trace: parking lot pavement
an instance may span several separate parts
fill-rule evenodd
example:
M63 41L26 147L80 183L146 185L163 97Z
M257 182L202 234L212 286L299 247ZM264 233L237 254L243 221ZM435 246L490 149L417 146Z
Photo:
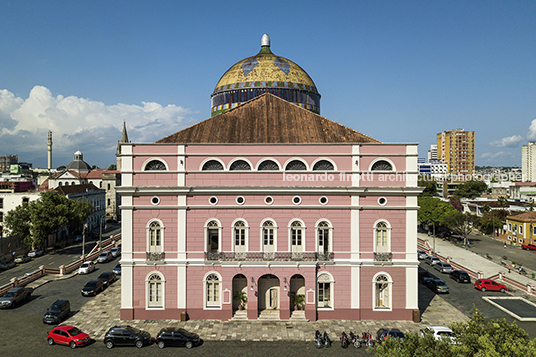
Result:
M364 332L362 331L374 332L381 327L387 327L398 328L405 332L417 331L429 325L445 325L458 321L464 321L468 319L465 315L448 303L440 296L423 293L422 301L423 307L422 320L419 324L408 321L389 321L367 320L360 321L342 320L320 320L315 322L261 321L252 320L244 321L192 320L184 322L173 320L143 320L121 321L119 317L120 311L120 279L103 292L90 300L73 316L64 323L75 325L97 340L102 341L105 333L110 327L120 324L127 324L149 332L154 337L162 327L181 327L199 334L205 341L226 341L230 340L253 341L312 341L316 330L325 331L336 340L342 331Z

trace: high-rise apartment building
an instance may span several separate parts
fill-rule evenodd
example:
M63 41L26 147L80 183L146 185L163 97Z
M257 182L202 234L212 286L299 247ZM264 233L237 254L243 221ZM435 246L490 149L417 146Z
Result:
M0 172L6 172L10 171L10 166L13 164L17 164L18 162L18 156L16 155L2 155L4 156L0 156Z
M432 160L437 160L437 145L430 145L430 150L428 150L428 160L429 164Z
M534 182L536 179L536 142L530 142L526 145L522 145L522 182Z
M441 160L441 162L447 164L447 172L451 174L464 175L473 174L474 168L474 131L465 131L461 129L445 131L437 134L437 159Z

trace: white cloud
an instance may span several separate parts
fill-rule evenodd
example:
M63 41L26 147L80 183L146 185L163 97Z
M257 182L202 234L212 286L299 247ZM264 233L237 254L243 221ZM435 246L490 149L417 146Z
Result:
M532 141L536 140L536 119L533 119L529 128L529 130L527 134L527 139L531 141Z
M510 153L502 151L495 153L483 153L481 156L482 159L495 159L507 157L511 157L514 156Z
M503 138L497 141L491 142L489 144L490 146L495 147L514 147L518 146L520 142L524 141L525 139L523 136L519 135L514 135L512 136Z
M78 149L84 153L84 160L92 165L107 166L115 162L115 149L120 138L124 120L126 121L129 139L134 142L152 142L178 131L188 124L187 115L191 113L189 109L174 105L163 106L153 102L142 102L142 106L122 104L107 105L103 103L73 96L65 97L61 95L54 97L48 87L36 86L31 90L28 99L19 98L7 90L0 90L0 134L1 150L0 155L13 154L19 155L19 160L32 162L35 167L45 167L47 158L47 133L50 129L53 133L53 166L66 165L73 159L73 153Z

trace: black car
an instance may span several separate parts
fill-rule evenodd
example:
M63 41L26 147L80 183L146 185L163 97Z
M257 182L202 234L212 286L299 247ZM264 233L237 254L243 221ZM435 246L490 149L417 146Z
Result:
M82 295L85 296L91 296L96 295L100 292L104 290L104 286L102 281L100 280L90 280L84 287L81 291Z
M156 337L156 342L159 348L162 348L170 346L176 347L184 346L190 348L200 343L199 335L190 332L184 329L180 328L174 328L170 327L168 328L164 328L160 330Z
M151 341L151 337L149 333L145 331L126 325L120 326L114 326L108 330L104 337L104 344L109 350L115 346L135 346L141 349L144 345L148 345Z
M462 270L456 270L450 273L450 278L457 281L458 283L462 283L462 282L466 283L470 283L471 281L470 277L467 272L466 272Z
M116 279L116 274L113 272L103 272L103 273L99 275L98 280L102 281L105 288L106 287L107 287L113 283Z
M377 332L377 342L380 343L384 341L388 338L390 337L402 340L404 340L405 336L403 332L398 329L394 328L380 328Z
M418 270L418 281L421 283L425 284L429 281L434 279L434 276L424 269L420 268Z
M70 313L70 304L69 300L57 300L48 308L43 318L43 323L50 324L58 324L64 319L68 317Z

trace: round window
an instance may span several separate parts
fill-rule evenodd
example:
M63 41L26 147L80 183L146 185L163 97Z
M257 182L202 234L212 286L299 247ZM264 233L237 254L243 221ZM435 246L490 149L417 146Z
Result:
M301 202L301 198L298 196L294 196L292 200L292 201L295 205L299 205Z
M321 198L320 196L319 202L323 205L327 204L328 202L328 198L324 196L322 196Z
M273 203L273 198L270 196L266 196L264 200L265 204L270 205Z
M157 205L161 202L160 201L159 197L158 197L155 196L151 198L151 202L153 205Z
M381 197L378 199L378 203L383 206L387 203L387 199L385 197Z
M213 196L209 198L209 203L212 205L214 205L218 203L218 201L217 197Z
M245 198L242 196L238 196L236 199L236 203L240 205L244 204L245 202Z

